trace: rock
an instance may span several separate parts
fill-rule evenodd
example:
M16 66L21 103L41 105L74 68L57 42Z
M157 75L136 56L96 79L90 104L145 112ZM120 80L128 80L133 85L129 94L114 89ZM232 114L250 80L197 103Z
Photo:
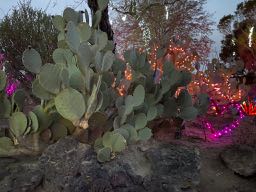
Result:
M247 176L252 176L256 174L256 149L245 145L240 145L242 146L233 146L228 148L221 152L220 156L223 161L227 167L234 171L236 173L242 176L249 177Z
M40 158L39 165L44 175L43 187L45 191L50 192L108 192L172 192L195 191L195 187L199 184L199 180L200 160L198 150L182 146L162 143L152 140L148 142L129 146L123 153L119 154L112 161L101 164L97 161L95 151L88 145L80 143L71 137L67 137L59 140L56 144L49 146Z
M1 179L0 177L0 191L3 192L31 192L36 191L37 187L41 185L43 178L43 176L39 169L37 161L28 162L24 161L12 160L3 168L2 168L1 172L6 171L3 173L5 173ZM0 159L0 163L5 162L6 162L6 159Z

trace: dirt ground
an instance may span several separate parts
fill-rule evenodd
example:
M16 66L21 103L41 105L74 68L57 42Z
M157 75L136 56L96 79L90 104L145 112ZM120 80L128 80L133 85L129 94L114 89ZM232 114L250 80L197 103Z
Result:
M221 161L220 156L220 152L227 147L233 144L233 140L231 135L223 137L214 141L204 141L204 132L197 128L194 123L194 126L189 128L189 132L194 136L190 137L188 132L187 134L182 140L175 142L181 142L186 145L198 147L200 151L201 159L201 174L200 179L201 181L199 186L198 191L203 192L256 192L256 176L249 178L242 177L236 174L231 170L225 166L225 164ZM241 124L240 128L246 127L250 126L248 122L244 121ZM221 124L224 122L228 122L224 119L220 120L218 118L217 124ZM195 139L194 135L199 134L200 131L202 135Z

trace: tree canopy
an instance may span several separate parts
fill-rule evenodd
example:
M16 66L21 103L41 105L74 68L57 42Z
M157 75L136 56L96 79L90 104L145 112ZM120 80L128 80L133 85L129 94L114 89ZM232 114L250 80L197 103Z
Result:
M161 46L175 39L183 40L190 43L190 49L193 49L199 56L206 57L210 51L211 41L208 37L211 32L211 27L213 23L210 19L210 16L204 9L205 0L194 1L190 0L172 0L166 1L158 0L154 1L142 0L126 0L124 1L113 1L112 7L116 12L116 20L114 24L115 39L116 39L118 48L121 50L128 45L132 45L138 48L146 46L147 47L157 44Z
M23 85L30 86L29 79L27 79L26 74L30 74L24 67L22 64L22 54L25 49L30 45L40 53L42 57L43 63L52 62L52 57L51 55L53 51L57 46L57 31L53 28L51 17L41 10L37 10L31 7L30 1L25 1L19 3L17 7L14 8L10 14L6 15L0 23L0 48L5 52L6 61L5 68L9 76L15 77L23 83Z
M233 15L227 15L222 18L219 22L218 27L219 31L224 35L224 39L222 41L222 46L221 50L220 57L224 62L229 62L241 60L243 61L245 69L253 72L256 68L256 36L255 32L256 22L255 10L256 12L256 0L247 0L237 5L237 9Z

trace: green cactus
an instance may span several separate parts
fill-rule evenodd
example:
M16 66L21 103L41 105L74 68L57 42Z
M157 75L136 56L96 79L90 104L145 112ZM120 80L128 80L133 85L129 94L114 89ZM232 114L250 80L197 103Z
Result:
M11 102L7 99L6 95L0 95L0 118L8 118L10 115L12 111L12 109Z
M111 148L107 147L104 147L100 149L97 151L97 157L98 161L103 163L104 162L110 161L111 159Z
M0 70L0 91L1 91L5 88L6 84L6 76L5 72Z
M25 132L27 128L27 124L28 124L26 115L24 113L20 112L17 112L13 113L9 120L10 128L11 132L13 133L15 137L19 137L23 135Z
M6 137L0 137L0 157L5 157L9 155L11 151L15 150L15 147L13 142L10 138Z
M36 50L32 48L29 48L24 51L22 59L23 63L23 64L27 70L33 73L38 74L40 72L42 65L42 60L40 55Z
M79 92L76 90L71 88L67 88L60 92L55 99L55 105L58 112L65 118L73 122L79 120L84 115L86 108L86 104L85 106L83 95Z
M53 53L53 64L43 64L39 53L31 47L25 50L22 58L25 68L35 74L36 78L32 84L32 93L41 100L41 105L36 106L27 116L21 112L16 112L11 115L10 120L11 131L14 137L18 137L48 131L52 134L48 135L53 142L69 134L79 135L83 129L104 127L103 136L96 139L94 146L99 162L109 161L118 153L124 150L128 144L152 138L152 132L147 123L159 117L164 118L181 118L185 120L192 120L206 111L209 103L206 95L200 95L194 105L191 97L186 89L192 78L190 72L177 70L171 62L165 61L163 67L163 75L161 81L156 84L154 80L154 70L152 70L146 53L140 53L134 49L128 51L124 53L125 62L116 58L112 51L115 43L108 40L107 34L97 29L101 20L102 12L108 5L109 0L98 0L99 10L92 16L92 27L90 27L88 13L85 13L86 22L83 21L83 15L70 8L65 9L63 15L53 16L53 24L59 30L58 41L58 47ZM0 96L0 110L0 117L9 117L12 109L10 101L4 96ZM13 98L20 111L22 110L23 98L22 92L17 92ZM127 89L127 94L120 97L115 89L124 81ZM127 62L132 72L132 81L128 81L123 77ZM0 71L0 92L5 88L5 74ZM166 49L162 49L157 53L157 57L161 58L165 55ZM180 86L184 88L176 98L175 93ZM8 147L12 145L11 141L5 138L2 141L8 143ZM1 153L1 137L0 139L0 151Z

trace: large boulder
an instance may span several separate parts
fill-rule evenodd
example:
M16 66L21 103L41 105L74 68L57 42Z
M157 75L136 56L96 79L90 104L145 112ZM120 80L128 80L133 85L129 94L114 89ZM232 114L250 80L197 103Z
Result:
M247 176L252 176L256 174L256 149L252 147L244 145L239 145L241 146L235 146L229 147L221 152L220 156L225 165L236 173L242 176L249 177Z
M36 191L41 184L43 180L43 175L38 166L38 162L37 159L28 159L24 158L23 160L12 159L8 158L1 158L0 161L0 191L3 192L32 192Z
M199 153L197 149L177 145L160 143L153 140L148 142L129 146L123 153L119 154L112 161L102 164L97 161L94 150L88 145L80 143L71 137L67 137L60 140L55 144L49 146L40 158L39 163L40 168L44 177L43 187L45 191L50 192L113 192L171 192L196 191L195 188L199 183L199 178L200 162Z

